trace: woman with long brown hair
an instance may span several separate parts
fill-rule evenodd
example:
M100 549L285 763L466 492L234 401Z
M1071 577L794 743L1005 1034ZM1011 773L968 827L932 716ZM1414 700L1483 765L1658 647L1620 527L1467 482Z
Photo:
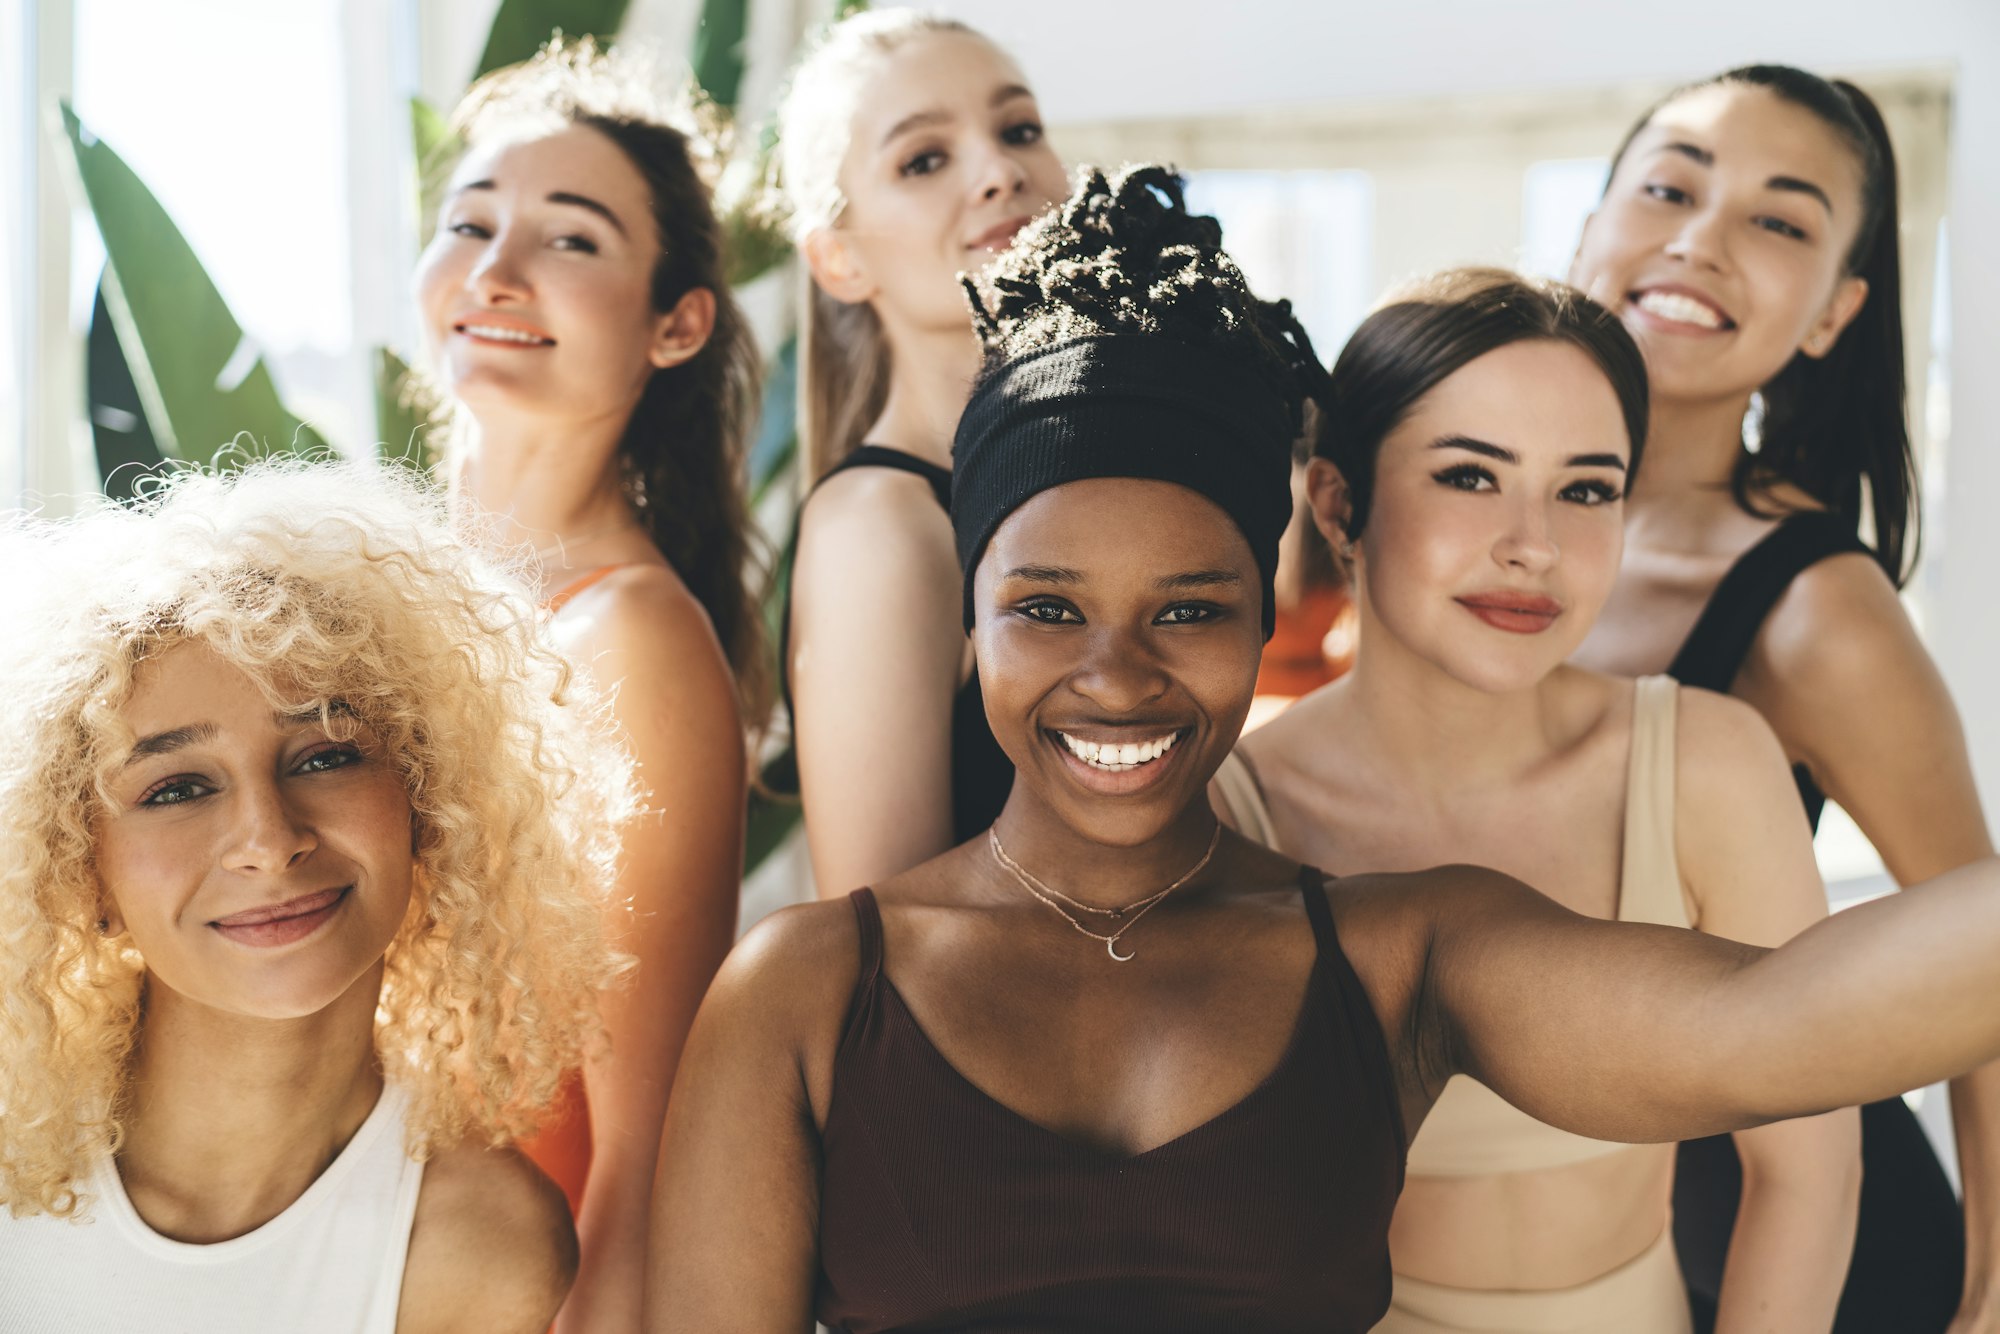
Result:
M463 522L481 542L531 549L557 641L607 692L637 764L647 812L627 833L613 903L616 940L639 960L631 986L603 997L609 1048L588 1066L567 1114L528 1147L572 1197L582 1246L582 1271L561 1328L623 1330L636 1318L647 1199L667 1095L694 1009L734 936L741 871L746 774L745 709L756 718L762 661L742 475L744 437L757 382L757 353L725 283L719 231L691 122L648 88L643 66L585 48L555 48L477 84L456 116L468 149L450 179L436 233L418 271L418 299L440 379L459 411L448 460Z

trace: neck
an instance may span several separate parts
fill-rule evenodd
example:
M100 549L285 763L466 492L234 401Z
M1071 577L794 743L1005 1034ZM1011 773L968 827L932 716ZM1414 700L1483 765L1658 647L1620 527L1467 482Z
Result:
M1551 673L1524 689L1495 694L1464 683L1401 644L1372 615L1363 595L1355 664L1335 687L1344 712L1342 753L1377 779L1384 790L1447 797L1470 790L1487 791L1517 782L1547 760L1557 743Z
M1628 517L1713 505L1717 497L1727 498L1736 462L1741 453L1742 424L1749 405L1748 393L1713 399L1689 400L1655 399L1651 407L1646 448L1627 503Z
M135 1206L153 1227L187 1241L213 1241L247 1232L283 1212L332 1161L372 1109L383 1087L372 1038L384 967L379 962L333 1003L315 1014L292 1020L263 1020L225 1013L183 998L149 977L142 1029L128 1073L132 1105L118 1164Z
M866 436L868 442L894 447L949 469L951 461L951 444L980 363L977 341L964 329L945 331L900 329L885 326L893 367L883 411Z
M587 542L636 526L636 517L624 493L616 448L627 420L622 417L583 423L564 423L560 429L530 420L472 421L455 444L454 498L464 517L477 524L481 544L498 547L530 546L541 554L545 575L557 576L569 570Z
M1186 875L1200 862L1216 836L1217 820L1205 797L1190 803L1166 829L1139 846L1118 846L1096 841L1060 819L1018 782L994 828L1008 855L1028 873L1074 900L1097 907L1121 907L1158 892ZM993 871L1007 897L1022 897L1027 894L995 860ZM1196 876L1189 884L1199 883L1205 876Z

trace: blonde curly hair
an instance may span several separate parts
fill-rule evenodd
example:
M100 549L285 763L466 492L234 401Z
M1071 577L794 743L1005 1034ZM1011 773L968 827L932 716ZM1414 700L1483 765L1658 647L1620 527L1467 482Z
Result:
M0 661L0 1028L0 1197L13 1215L75 1215L83 1202L72 1187L94 1156L116 1150L126 1114L125 1073L141 1017L146 963L127 939L105 936L92 836L109 772L135 740L120 718L138 664L182 642L199 642L248 674L277 705L368 725L404 776L414 814L416 894L389 951L375 1034L385 1078L410 1092L409 1146L419 1157L473 1135L496 1143L525 1134L601 1034L594 995L626 966L605 942L602 889L612 884L619 829L633 808L630 763L603 727L603 711L540 633L538 609L521 585L452 535L439 500L409 478L367 465L258 463L231 477L190 469L130 507L105 506L73 521L0 520L0 555L9 566Z

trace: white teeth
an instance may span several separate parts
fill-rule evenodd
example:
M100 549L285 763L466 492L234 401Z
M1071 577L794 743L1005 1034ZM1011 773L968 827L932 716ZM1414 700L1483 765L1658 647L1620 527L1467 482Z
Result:
M484 339L534 345L545 344L551 341L539 335L509 327L468 324L461 326L461 332Z
M1715 309L1696 299L1682 294L1648 290L1635 301L1638 307L1662 318L1710 329L1721 329L1725 320Z
M1177 731L1144 743L1096 743L1058 732L1066 747L1085 763L1108 772L1125 772L1161 757L1176 744L1181 734Z

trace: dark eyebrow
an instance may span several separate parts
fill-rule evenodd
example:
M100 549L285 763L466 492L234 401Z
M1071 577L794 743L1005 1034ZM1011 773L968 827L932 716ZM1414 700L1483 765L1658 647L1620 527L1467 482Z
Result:
M1073 569L1032 564L1015 567L1001 576L1006 579L1021 579L1037 582L1071 585L1080 584L1086 581L1081 573Z
M1602 467L1614 469L1623 472L1627 470L1627 462L1613 453L1575 455L1568 459L1566 466L1573 467Z
M1239 572L1218 568L1214 569L1186 572L1162 577L1156 581L1155 587L1163 591L1170 591L1240 584L1242 580Z
M1826 191L1814 183L1798 178L1783 176L1773 176L1765 183L1769 189L1801 193L1809 195L1818 200L1830 215L1834 212L1833 205Z
M623 236L629 235L623 223L609 207L591 197L564 191L555 191L546 196L547 202L583 208L602 217ZM498 188L492 178L466 183L456 192L460 194L474 190L491 191Z
M1461 435L1447 435L1433 442L1430 449L1459 449L1510 464L1519 464L1519 456L1512 451L1500 446Z
M1714 163L1714 152L1694 144L1682 141L1674 141L1662 145L1654 151L1678 153L1705 167L1712 167Z
M219 728L213 723L201 723L168 730L139 739L124 762L126 767L143 759L171 753L193 745L210 741L218 734Z

